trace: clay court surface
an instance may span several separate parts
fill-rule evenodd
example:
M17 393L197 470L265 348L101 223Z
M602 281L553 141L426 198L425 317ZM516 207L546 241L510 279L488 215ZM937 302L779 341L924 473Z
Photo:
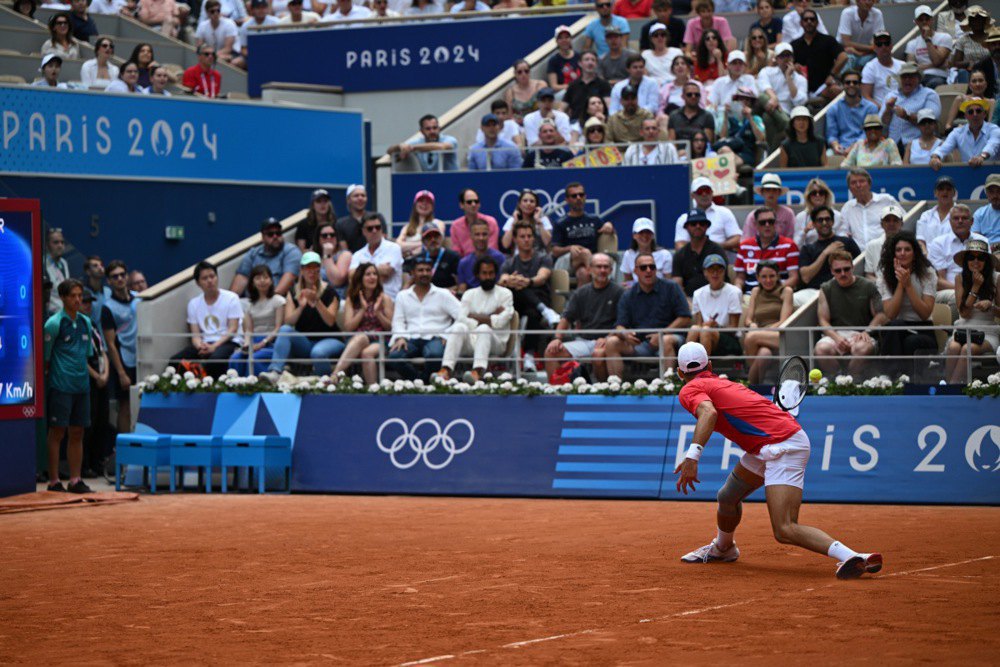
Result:
M835 580L833 560L774 543L762 504L748 505L737 539L743 554L738 564L684 565L677 558L714 535L714 506L704 503L327 496L142 496L135 503L0 515L0 662L139 664L317 663L378 665L421 664L551 665L772 663L778 658L796 664L927 662L953 664L995 662L1000 654L1000 557L998 508L806 505L800 517L861 550L876 548L884 553L887 567L879 576L848 582Z

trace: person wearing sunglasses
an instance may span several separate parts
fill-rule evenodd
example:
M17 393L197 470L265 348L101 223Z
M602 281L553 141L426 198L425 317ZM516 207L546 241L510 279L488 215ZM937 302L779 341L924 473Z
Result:
M796 307L806 303L814 297L822 285L833 277L832 269L829 260L833 253L843 250L849 253L853 259L861 255L861 250L855 241L849 237L836 235L834 231L835 218L833 209L822 204L811 211L811 218L819 239L801 248L799 257L800 275L802 286L795 294L794 300Z
M262 264L267 265L272 275L278 277L274 292L281 296L286 296L300 273L299 263L303 253L296 244L285 242L281 223L273 217L265 219L261 225L261 244L254 247L244 255L230 286L231 291L242 297L249 283L253 267Z
M620 34L627 36L630 32L629 23L624 17L612 15L612 0L597 0L595 6L598 16L585 28L583 50L594 49L601 59L608 53L609 49L606 37L606 29L612 25L620 30Z
M832 376L840 373L842 369L841 357L850 357L846 371L856 377L861 374L867 357L875 354L877 347L871 332L885 320L877 306L881 301L876 285L872 280L856 275L852 257L846 250L835 250L827 258L829 269L834 278L823 283L819 291L817 311L818 323L823 329L824 336L818 340L814 348L817 366L826 374Z
M967 382L967 364L969 355L988 355L1000 348L1000 334L995 319L1000 311L1000 286L997 282L1000 260L990 252L989 244L980 239L970 239L962 249L953 258L956 266L960 267L960 274L956 282L956 297L960 318L955 324L975 327L975 329L958 329L946 346L946 379L950 384L963 384Z
M129 388L137 382L137 306L140 300L137 292L132 287L127 266L122 260L111 260L105 269L111 292L104 300L100 321L100 325L107 346L110 366L109 383L111 396L118 401L117 433L131 432L131 412L129 408L130 395Z
M782 18L781 43L790 43L803 35L803 29L801 19L803 13L810 8L811 4L810 0L792 0L787 4L791 5L791 11L787 11ZM817 28L820 33L825 34L829 33L821 17L818 17L818 24Z
M376 213L366 213L361 227L367 243L358 250L354 252L351 260L350 269L352 275L362 263L372 263L377 267L385 292L389 298L394 299L402 287L403 257L399 245L385 238L385 224L380 214Z
M463 257L475 251L471 238L471 225L478 220L485 221L489 227L489 246L499 251L500 227L496 219L492 216L481 212L481 200L476 191L469 188L464 188L459 192L458 201L464 214L451 222L450 227L451 249L459 253Z
M111 39L106 37L99 37L95 44L95 57L85 61L81 67L81 82L89 88L94 89L104 89L118 78L120 69L111 60L114 54L114 45Z
M185 70L182 79L182 86L194 94L212 99L220 96L221 84L221 73L215 68L216 56L216 50L206 43L197 48L198 62Z
M892 36L886 29L875 33L873 41L875 54L875 58L866 63L862 70L862 79L861 92L864 97L881 107L888 95L898 89L899 83L899 74L904 62L892 56Z
M864 98L861 94L861 74L853 69L842 73L843 97L827 107L826 122L826 138L829 146L836 155L846 156L852 145L864 138L863 123L865 116L878 114L879 108L870 100Z
M932 153L930 165L934 170L940 169L943 161L951 156L952 152L957 150L960 161L972 167L981 167L985 162L997 160L1000 152L1000 127L986 120L987 102L981 98L970 98L960 107L968 123L953 130Z
M216 59L226 62L230 62L240 54L240 41L238 23L224 15L219 0L206 0L203 15L208 17L200 23L195 33L196 45L200 52L201 47L207 46L214 50ZM242 0L236 4L242 5Z
M802 13L801 20L804 34L791 43L795 62L801 66L805 66L810 97L821 99L824 104L836 98L841 93L841 88L835 75L840 72L848 61L848 54L838 40L831 36L819 32L818 27L819 14L813 9L807 9ZM852 8L844 9L845 14Z
M784 285L793 289L800 284L799 267L799 249L792 239L778 234L776 226L777 219L774 211L766 207L760 207L751 213L757 232L755 236L741 240L734 267L736 273L735 284L748 294L758 285L757 268L760 263L770 260L775 267Z
M79 43L72 35L69 13L63 12L58 12L49 19L48 25L50 36L41 46L40 52L43 56L56 55L60 57L60 62L64 59L79 59Z

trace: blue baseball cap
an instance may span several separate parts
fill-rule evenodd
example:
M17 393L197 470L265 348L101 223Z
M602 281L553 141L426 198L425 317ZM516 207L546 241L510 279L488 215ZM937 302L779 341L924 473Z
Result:
M687 215L687 218L685 222L685 226L693 222L707 222L710 227L711 222L704 211L696 208L690 210Z
M491 113L486 113L488 114L483 115L481 119L481 125L485 125L490 122L495 122L499 124L499 118L495 114Z
M703 264L703 269L706 269L712 266L719 266L726 267L727 263L725 259L718 254L713 253L705 257Z

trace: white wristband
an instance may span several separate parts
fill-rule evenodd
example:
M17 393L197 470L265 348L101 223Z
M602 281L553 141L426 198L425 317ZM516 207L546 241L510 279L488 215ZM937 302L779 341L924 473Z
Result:
M695 461L699 461L703 450L704 446L696 443L692 443L689 448L686 454L686 458L691 459Z

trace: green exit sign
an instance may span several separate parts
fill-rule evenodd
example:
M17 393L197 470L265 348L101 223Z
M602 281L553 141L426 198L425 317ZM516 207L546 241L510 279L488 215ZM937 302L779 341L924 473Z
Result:
M165 229L165 238L169 240L183 240L185 236L185 228L182 226L167 226Z

